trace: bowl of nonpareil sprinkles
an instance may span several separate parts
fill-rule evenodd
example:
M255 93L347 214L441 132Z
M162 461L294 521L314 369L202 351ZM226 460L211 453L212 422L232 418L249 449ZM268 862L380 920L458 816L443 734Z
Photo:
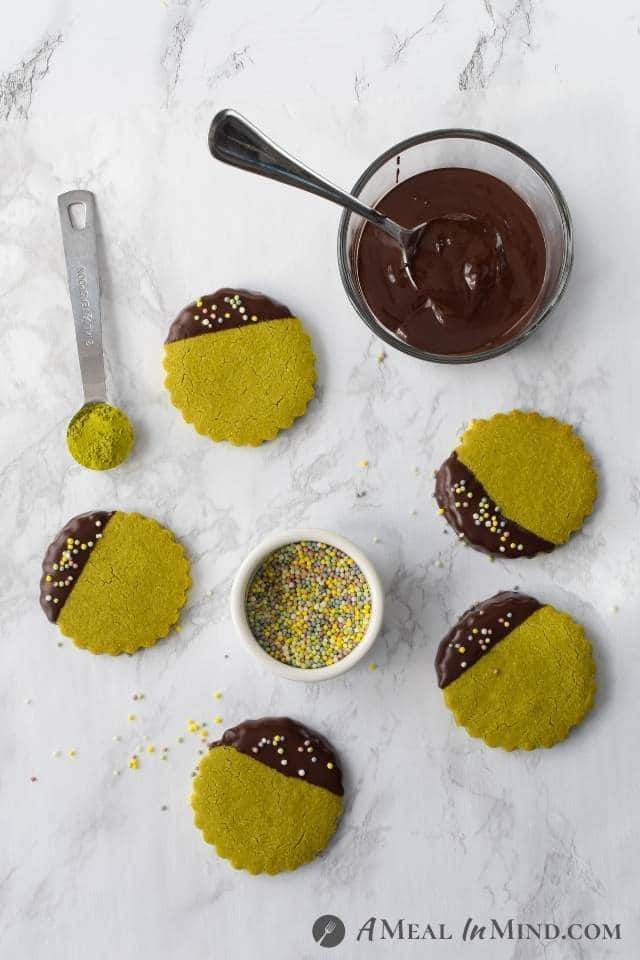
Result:
M371 562L356 546L337 534L316 529L293 529L272 534L250 553L237 572L231 592L231 615L241 641L261 662L276 674L289 679L312 682L337 676L354 666L371 648L381 628L383 613L383 592L381 582Z

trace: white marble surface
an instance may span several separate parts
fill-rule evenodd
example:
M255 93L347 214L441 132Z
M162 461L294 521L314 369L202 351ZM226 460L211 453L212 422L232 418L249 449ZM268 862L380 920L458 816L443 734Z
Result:
M317 957L310 926L322 912L342 915L349 934L336 956L631 958L638 956L637 702L640 677L637 583L640 555L640 445L637 428L640 208L637 168L640 13L630 0L608 5L532 0L414 0L398 5L372 0L262 3L45 0L3 8L0 39L0 314L3 569L0 692L0 955L3 960L189 960ZM570 290L557 313L525 346L496 361L463 369L429 366L392 352L378 365L379 345L353 314L341 290L334 254L338 210L313 199L215 165L206 154L206 131L213 111L229 104L243 110L293 151L346 185L387 145L426 127L463 124L489 128L520 141L550 167L565 191L575 219L577 250ZM218 861L193 827L187 799L198 743L176 743L188 717L212 719L219 710L228 726L250 715L291 713L331 735L346 763L348 798L340 833L322 859L292 875L254 879ZM435 643L469 603L516 583L583 620L595 644L601 685L596 709L581 729L552 751L519 756L490 750L455 728L433 680ZM599 506L583 533L549 559L495 564L444 535L431 503L431 476L468 418L515 406L532 407L574 422L595 453L603 475ZM293 430L255 451L211 445L184 425L162 388L162 340L172 316L193 295L225 283L264 288L291 305L309 324L319 358L319 397ZM378 672L365 665L326 686L288 684L261 673L233 638L226 604L231 576L249 546L276 526L300 524L332 527L359 542L379 565L389 595L386 629L373 653ZM170 525L190 550L195 581L180 633L135 658L97 659L59 640L37 606L38 564L51 535L75 512L109 506L145 511ZM132 414L140 440L129 464L106 476L90 474L68 460L63 426L81 399L55 203L56 194L76 185L96 191L103 234L105 335L112 397ZM456 935L467 917L623 924L621 943L355 944L353 931L372 915L448 923ZM126 758L145 736L172 749L168 763L146 755L138 772L126 770Z

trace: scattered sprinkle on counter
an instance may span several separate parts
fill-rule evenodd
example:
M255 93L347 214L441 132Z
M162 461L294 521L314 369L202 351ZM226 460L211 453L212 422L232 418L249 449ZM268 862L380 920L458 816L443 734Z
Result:
M369 670L373 672L377 671L378 667L377 663L373 663L373 662L369 664Z
M382 364L385 361L386 357L386 353L384 352L379 352L376 358L378 364Z
M368 459L361 459L358 464L358 465L361 469L365 469L369 467L369 463L370 463Z
M77 751L74 749L70 749L68 752L68 756L71 758L75 758L77 755Z
M133 770L137 770L139 767L139 761L137 756L133 755L129 760L129 768Z
M132 713L129 713L127 716L127 720L130 721L135 721L136 719L136 715Z
M331 665L342 659L354 649L364 637L371 615L371 594L365 577L355 561L342 551L325 543L314 541L302 541L283 546L270 555L257 572L247 591L246 609L249 625L257 641L266 652L279 661L298 668L314 669Z
M223 718L219 715L214 718L214 723L218 725L222 724L223 720Z
M219 700L223 698L223 696L222 692L218 691L217 691L213 694L213 698L217 700Z

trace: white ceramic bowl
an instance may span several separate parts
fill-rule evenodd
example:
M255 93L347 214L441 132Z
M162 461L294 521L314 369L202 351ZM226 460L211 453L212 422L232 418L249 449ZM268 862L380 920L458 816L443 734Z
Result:
M346 672L365 656L375 642L381 628L383 618L384 596L381 582L373 565L360 549L340 535L320 529L288 529L272 533L250 552L236 573L231 590L230 604L232 619L238 635L243 644L261 663L278 676L297 681L312 682L330 679ZM365 635L357 646L343 658L330 666L315 668L301 668L282 663L271 656L261 647L251 631L246 613L246 597L249 586L260 565L276 550L284 545L301 541L315 541L328 544L341 550L352 558L365 576L371 593L371 616Z

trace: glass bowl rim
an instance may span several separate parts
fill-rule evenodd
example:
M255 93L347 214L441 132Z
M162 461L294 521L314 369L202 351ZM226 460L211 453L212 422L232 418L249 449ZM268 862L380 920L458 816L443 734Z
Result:
M401 352L426 361L448 364L463 364L489 359L509 351L529 337L542 323L559 302L566 290L574 258L573 224L568 205L556 181L544 165L525 149L504 137L477 128L440 128L411 136L391 146L381 154L364 170L350 191L357 198L372 178L387 162L411 148L432 141L452 139L478 141L496 146L515 156L536 173L549 190L558 211L563 229L563 258L554 293L545 307L531 324L517 336L503 344L470 354L436 354L416 348L394 336L392 332L374 318L372 312L362 308L358 291L352 278L347 241L347 232L351 217L357 215L345 208L340 218L337 245L339 271L343 286L349 300L361 319L377 337Z

